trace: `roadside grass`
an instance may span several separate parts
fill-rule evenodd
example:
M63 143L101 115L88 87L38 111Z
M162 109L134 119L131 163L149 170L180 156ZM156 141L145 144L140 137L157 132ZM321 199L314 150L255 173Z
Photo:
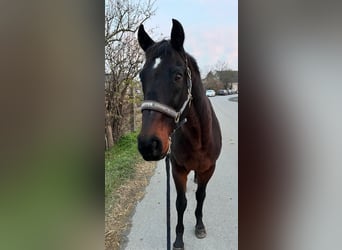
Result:
M143 160L139 153L137 147L137 136L138 132L134 132L125 135L119 139L119 140L110 150L105 152L105 198L106 204L114 200L115 202L115 197L113 194L117 188L124 183L124 181L129 179L133 177L135 172L135 165Z
M110 150L105 152L105 250L119 250L126 241L126 234L125 234L130 227L130 218L138 201L142 199L145 193L145 188L149 183L150 179L154 172L156 166L156 162L148 162L144 161L137 149L137 132L133 133L130 133L122 137Z

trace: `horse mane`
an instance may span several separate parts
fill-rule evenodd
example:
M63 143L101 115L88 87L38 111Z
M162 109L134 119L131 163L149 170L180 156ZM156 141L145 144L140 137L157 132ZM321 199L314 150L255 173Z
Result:
M192 69L194 70L196 74L198 74L201 79L200 75L200 72L197 62L194 58L194 57L190 55L190 54L186 52L186 55L190 62L190 63L193 67Z
M203 85L199 68L196 60L188 53L186 53L187 59L188 57L189 66L192 70L193 74L192 75L193 84L194 82L196 83L192 86L195 87L198 92L197 91L198 96L203 96L204 94L204 89Z
M171 53L171 49L169 45L169 41L167 40L162 40L159 42L157 42L154 44L146 51L146 56L154 58L159 57L163 55L168 55L166 54Z

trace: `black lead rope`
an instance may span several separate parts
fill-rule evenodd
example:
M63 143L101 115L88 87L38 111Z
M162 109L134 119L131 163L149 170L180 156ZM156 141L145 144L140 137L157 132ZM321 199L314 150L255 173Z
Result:
M168 153L165 160L166 164L166 186L167 184L166 191L166 199L167 199L166 204L166 208L167 226L167 250L171 250L171 241L170 228L171 230L170 221L170 164L169 155Z

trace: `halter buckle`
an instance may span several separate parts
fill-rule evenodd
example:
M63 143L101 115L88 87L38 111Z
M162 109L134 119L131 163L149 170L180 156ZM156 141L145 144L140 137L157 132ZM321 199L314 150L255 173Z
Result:
M181 115L180 112L177 112L177 114L175 118L175 123L178 124L179 120Z

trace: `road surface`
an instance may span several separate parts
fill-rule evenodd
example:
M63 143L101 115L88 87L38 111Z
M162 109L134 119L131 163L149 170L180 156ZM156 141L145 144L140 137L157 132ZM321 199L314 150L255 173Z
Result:
M203 239L197 239L194 234L195 218L194 212L196 205L195 193L196 185L193 181L193 171L189 174L188 179L186 196L188 201L186 210L184 214L184 242L186 250L238 250L238 108L237 95L231 95L227 96L223 96L209 97L220 123L222 134L222 149L221 154L217 162L215 172L208 184L207 189L207 195L204 203L203 214L203 220L207 230L207 237ZM155 173L152 177L149 185L146 189L146 193L144 197L138 204L132 219L132 226L130 231L127 236L127 242L122 249L129 250L158 250L166 249L166 184L165 161L163 160L158 162ZM175 239L175 228L177 220L177 214L175 206L176 193L171 174L171 245Z

